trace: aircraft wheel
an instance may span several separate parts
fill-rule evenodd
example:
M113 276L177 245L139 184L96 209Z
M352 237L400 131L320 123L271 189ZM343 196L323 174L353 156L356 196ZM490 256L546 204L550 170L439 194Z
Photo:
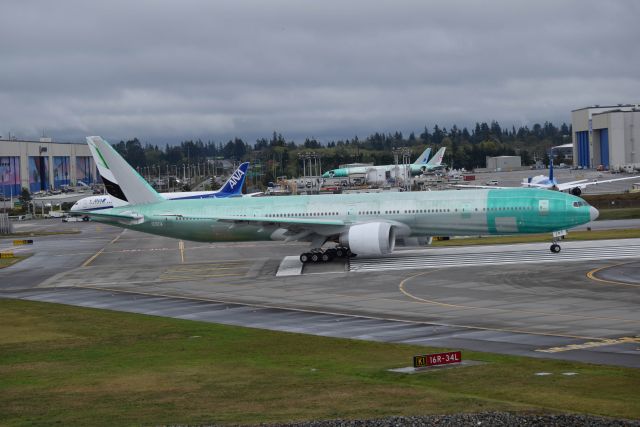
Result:
M319 262L320 260L320 254L316 253L312 253L314 254L311 254L311 261L315 263Z
M325 253L322 254L321 257L322 262L327 262L331 261L332 258L330 254L325 252Z
M553 243L550 248L550 251L553 253L559 253L561 249L560 245Z
M310 258L310 254L308 253L304 253L300 255L300 260L303 264L309 262Z
M345 257L346 253L346 252L343 247L338 247L335 249L335 253L336 257L341 258Z

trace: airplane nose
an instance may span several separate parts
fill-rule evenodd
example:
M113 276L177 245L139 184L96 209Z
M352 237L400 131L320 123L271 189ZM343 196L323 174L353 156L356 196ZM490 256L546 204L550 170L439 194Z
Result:
M590 217L591 221L592 221L596 220L599 215L599 211L595 208L596 207L590 206Z

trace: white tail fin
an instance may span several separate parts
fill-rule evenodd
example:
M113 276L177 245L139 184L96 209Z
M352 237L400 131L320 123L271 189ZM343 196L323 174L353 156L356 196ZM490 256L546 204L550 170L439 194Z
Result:
M437 151L427 164L428 166L435 167L440 166L442 162L446 148L447 147L443 147Z
M164 201L165 199L156 192L111 146L108 142L98 136L86 137L86 139L104 182L108 192L111 196L134 205Z
M429 147L425 149L425 150L414 162L414 164L418 165L419 164L425 164L428 162L431 151L431 147Z

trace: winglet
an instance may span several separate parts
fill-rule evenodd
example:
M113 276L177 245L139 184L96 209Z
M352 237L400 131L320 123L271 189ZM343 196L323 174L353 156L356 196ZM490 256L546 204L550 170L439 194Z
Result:
M216 198L225 197L229 197L238 196L242 194L242 190L245 180L249 162L245 162L240 165L229 178L220 190L215 194Z
M86 138L88 144L94 159L105 184L107 190L111 196L127 202L131 204L141 204L157 202L165 200L122 158L108 142L98 136L91 136Z

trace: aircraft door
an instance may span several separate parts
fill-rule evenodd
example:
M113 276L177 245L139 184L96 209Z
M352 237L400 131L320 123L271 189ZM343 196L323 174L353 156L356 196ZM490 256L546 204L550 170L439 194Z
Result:
M471 204L467 202L464 202L462 206L462 217L463 219L467 219L471 217Z
M538 207L538 212L540 216L544 216L548 215L549 211L549 200L539 200Z

